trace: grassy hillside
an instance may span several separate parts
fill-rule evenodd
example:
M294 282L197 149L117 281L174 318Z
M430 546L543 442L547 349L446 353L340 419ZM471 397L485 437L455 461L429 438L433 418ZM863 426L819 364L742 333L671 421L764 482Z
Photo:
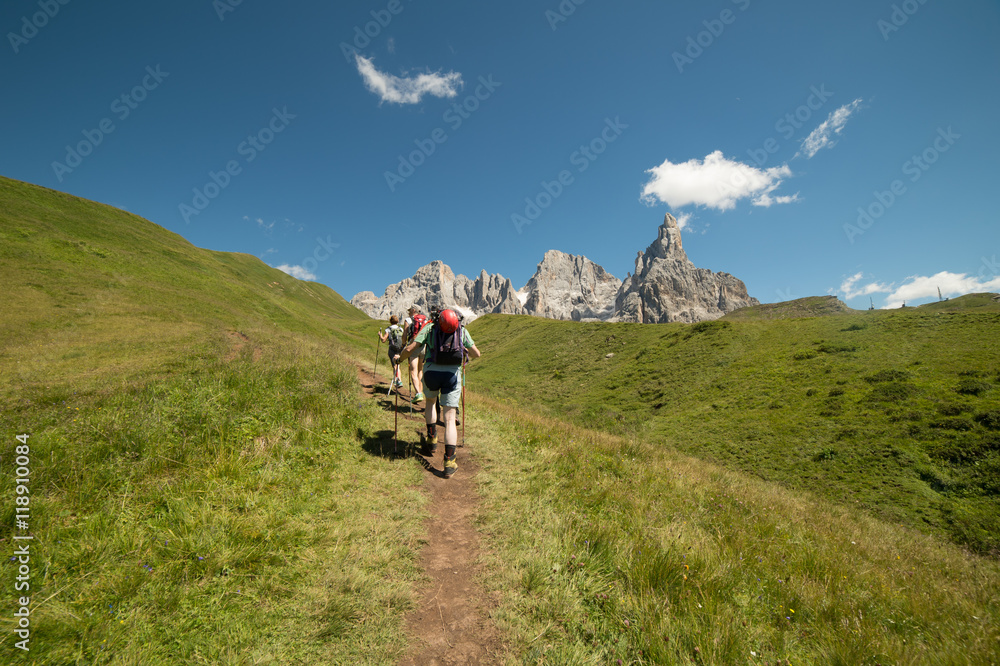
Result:
M1000 304L976 296L928 307L839 314L807 318L719 321L688 325L577 324L524 317L484 317L470 327L478 344L492 352L469 370L470 385L510 404L531 405L540 414L617 434L627 434L790 487L812 492L844 506L861 508L887 520L944 535L979 552L1000 553Z
M375 324L325 286L300 282L249 256L204 251L144 219L109 207L23 183L0 178L0 268L4 277L0 336L0 542L5 552L0 568L5 593L0 609L0 661L45 664L387 663L405 650L404 614L412 605L424 500L417 468L385 465L379 447L383 413L373 404L359 403L356 373L343 342L370 336ZM15 599L30 598L30 653L16 648ZM29 468L28 512L18 511L15 460ZM11 556L22 543L30 543L28 587L13 591L22 561Z
M133 214L26 183L0 178L0 266L5 284L0 293L0 307L5 315L0 323L0 374L10 378L3 390L58 380L94 375L122 377L154 365L170 367L179 349L227 343L234 334L249 336L256 331L272 334L345 335L343 323L368 319L325 285L301 282L251 256L198 249L179 236Z
M663 326L580 324L519 317L486 317L471 326L484 358L472 364L466 411L467 447L480 466L477 497L468 497L482 535L483 606L495 623L510 664L972 664L1000 662L1000 566L995 559L970 554L947 539L985 551L994 546L996 512L997 308L991 299L952 299L948 308ZM385 456L395 422L390 402L362 398L354 363L372 363L376 324L324 287L295 280L249 257L204 251L136 216L33 186L0 179L0 258L5 282L0 361L0 581L0 662L50 664L396 664L408 648L405 619L426 583L419 561L428 499L422 465ZM19 595L30 596L30 653L15 648ZM28 502L18 504L17 455L28 457ZM27 565L12 556L25 535L33 536ZM30 590L13 591L21 565L29 567ZM420 416L400 415L411 434Z
M859 312L850 308L834 296L810 297L784 302L747 307L726 314L722 319L728 321L763 320L825 316Z

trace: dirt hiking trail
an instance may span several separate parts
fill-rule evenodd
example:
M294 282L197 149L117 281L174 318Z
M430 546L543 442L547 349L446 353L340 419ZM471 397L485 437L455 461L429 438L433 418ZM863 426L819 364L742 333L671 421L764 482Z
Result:
M425 666L490 665L503 663L505 651L490 616L489 598L479 586L476 565L479 554L478 534L473 525L479 500L475 486L477 467L470 455L471 442L463 448L459 427L458 470L449 480L443 477L443 443L438 445L436 455L428 459L419 454L419 432L425 431L422 403L415 405L411 415L405 389L399 399L398 438L401 453L407 448L409 457L397 463L421 465L426 470L424 485L431 498L427 526L428 541L421 551L421 561L429 581L421 593L417 608L406 617L411 648L398 666ZM367 398L385 398L389 383L380 379L373 384L372 371L359 367L358 377ZM390 430L393 423L392 411L387 414Z

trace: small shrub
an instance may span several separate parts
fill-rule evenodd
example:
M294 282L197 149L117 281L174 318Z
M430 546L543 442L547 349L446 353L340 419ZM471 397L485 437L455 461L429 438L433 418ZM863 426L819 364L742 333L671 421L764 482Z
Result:
M843 407L838 400L827 399L822 410L819 412L819 416L826 417L835 417L841 415L843 412Z
M1000 410L990 410L992 411L983 412L976 415L975 420L984 427L991 430L1000 430Z
M831 354L836 353L853 352L857 350L857 345L848 345L828 343L827 344L823 344L817 347L817 351Z
M966 371L961 371L957 374L961 377L979 377L983 376L983 372L979 370L964 370Z
M819 392L815 389L813 388L809 388L806 393L807 397L811 397L817 394Z
M841 330L846 332L853 331L858 331L866 329L868 327L865 325L857 324L853 324Z
M836 450L831 447L826 447L817 453L814 457L814 461L823 461L830 460L836 457Z
M993 385L988 382L971 378L967 378L960 381L958 385L954 390L960 394L965 395L980 396L992 389Z
M962 414L965 410L964 406L957 404L947 404L939 406L938 413L944 416L957 416Z
M910 384L899 382L888 382L877 385L873 388L869 396L870 400L876 402L903 402L918 393L917 388Z
M712 320L714 321L704 321L693 325L690 331L690 335L693 335L703 333L713 333L724 330L732 326L730 322Z
M808 350L803 350L796 352L793 356L793 360L806 360L816 358L818 354L814 351Z
M866 382L873 383L893 382L905 380L911 376L909 372L902 370L895 370L887 369L876 372L863 378Z
M834 388L829 391L829 397L835 397L843 395L845 393L844 389L840 388Z
M972 419L965 417L953 417L938 420L930 423L931 428L944 429L965 432L975 429L975 424Z

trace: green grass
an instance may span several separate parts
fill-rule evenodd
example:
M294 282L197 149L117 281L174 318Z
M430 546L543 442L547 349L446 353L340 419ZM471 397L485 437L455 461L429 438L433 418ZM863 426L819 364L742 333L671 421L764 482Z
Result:
M269 348L266 363L247 354L231 361L195 359L166 378L110 384L83 391L43 387L24 395L21 407L4 413L3 424L12 448L14 432L30 432L33 628L31 656L38 663L253 663L387 663L399 657L406 643L402 615L412 607L412 588L421 575L417 559L424 513L419 468L386 464L379 454L381 412L372 402L359 403L359 388L350 363L318 348ZM11 475L6 473L0 497L0 536L11 545L16 515ZM4 650L13 652L12 614L2 616ZM3 561L3 580L14 581L17 564Z
M0 178L0 263L7 283L1 292L0 427L0 544L13 554L16 512L13 459L18 433L30 434L31 636L28 656L15 648L13 589L18 564L5 556L0 564L6 595L0 622L0 650L38 664L163 663L389 663L401 657L407 643L403 618L413 602L425 499L418 469L384 461L384 412L361 397L353 363L345 354L345 342L369 336L375 324L325 286L300 282L248 256L202 250L138 216L31 185Z
M641 438L612 436L563 425L507 407L475 401L469 412L470 441L485 464L479 481L484 500L481 522L491 548L485 556L486 584L500 601L495 616L527 664L916 664L989 664L1000 660L1000 610L994 602L1000 593L1000 566L995 560L976 557L937 539L828 502L813 494L788 490L745 474L725 470Z
M1000 305L986 294L936 304L887 312L837 312L836 302L821 297L696 325L579 324L520 317L484 317L470 327L484 358L471 364L466 422L470 451L478 459L483 586L511 664L981 664L1000 662L1000 567L997 563L997 459ZM31 653L13 648L15 563L0 557L0 576L8 590L0 615L0 652L36 664L393 664L409 649L403 620L424 581L418 562L427 499L421 467L383 457L393 420L384 403L361 398L353 364L372 365L377 325L325 287L297 281L248 256L207 252L134 215L22 183L0 179L0 262L6 279L0 355L0 545L13 554L16 498L11 466L17 433L28 432L31 461Z
M978 552L1000 554L1000 436L992 416L1000 409L1000 304L991 304L944 312L934 307L805 318L703 322L693 325L578 324L523 317L484 316L470 327L478 344L491 352L469 370L470 385L509 404L530 405L536 413L615 434L627 434L789 487L814 492L840 505L864 510L883 519L945 536Z

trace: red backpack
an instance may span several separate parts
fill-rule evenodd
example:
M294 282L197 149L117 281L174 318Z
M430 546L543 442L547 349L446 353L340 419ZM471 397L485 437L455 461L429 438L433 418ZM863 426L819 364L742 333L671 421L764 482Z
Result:
M411 341L415 339L423 327L428 323L429 319L421 313L418 313L413 316L412 321L411 329L409 337Z

